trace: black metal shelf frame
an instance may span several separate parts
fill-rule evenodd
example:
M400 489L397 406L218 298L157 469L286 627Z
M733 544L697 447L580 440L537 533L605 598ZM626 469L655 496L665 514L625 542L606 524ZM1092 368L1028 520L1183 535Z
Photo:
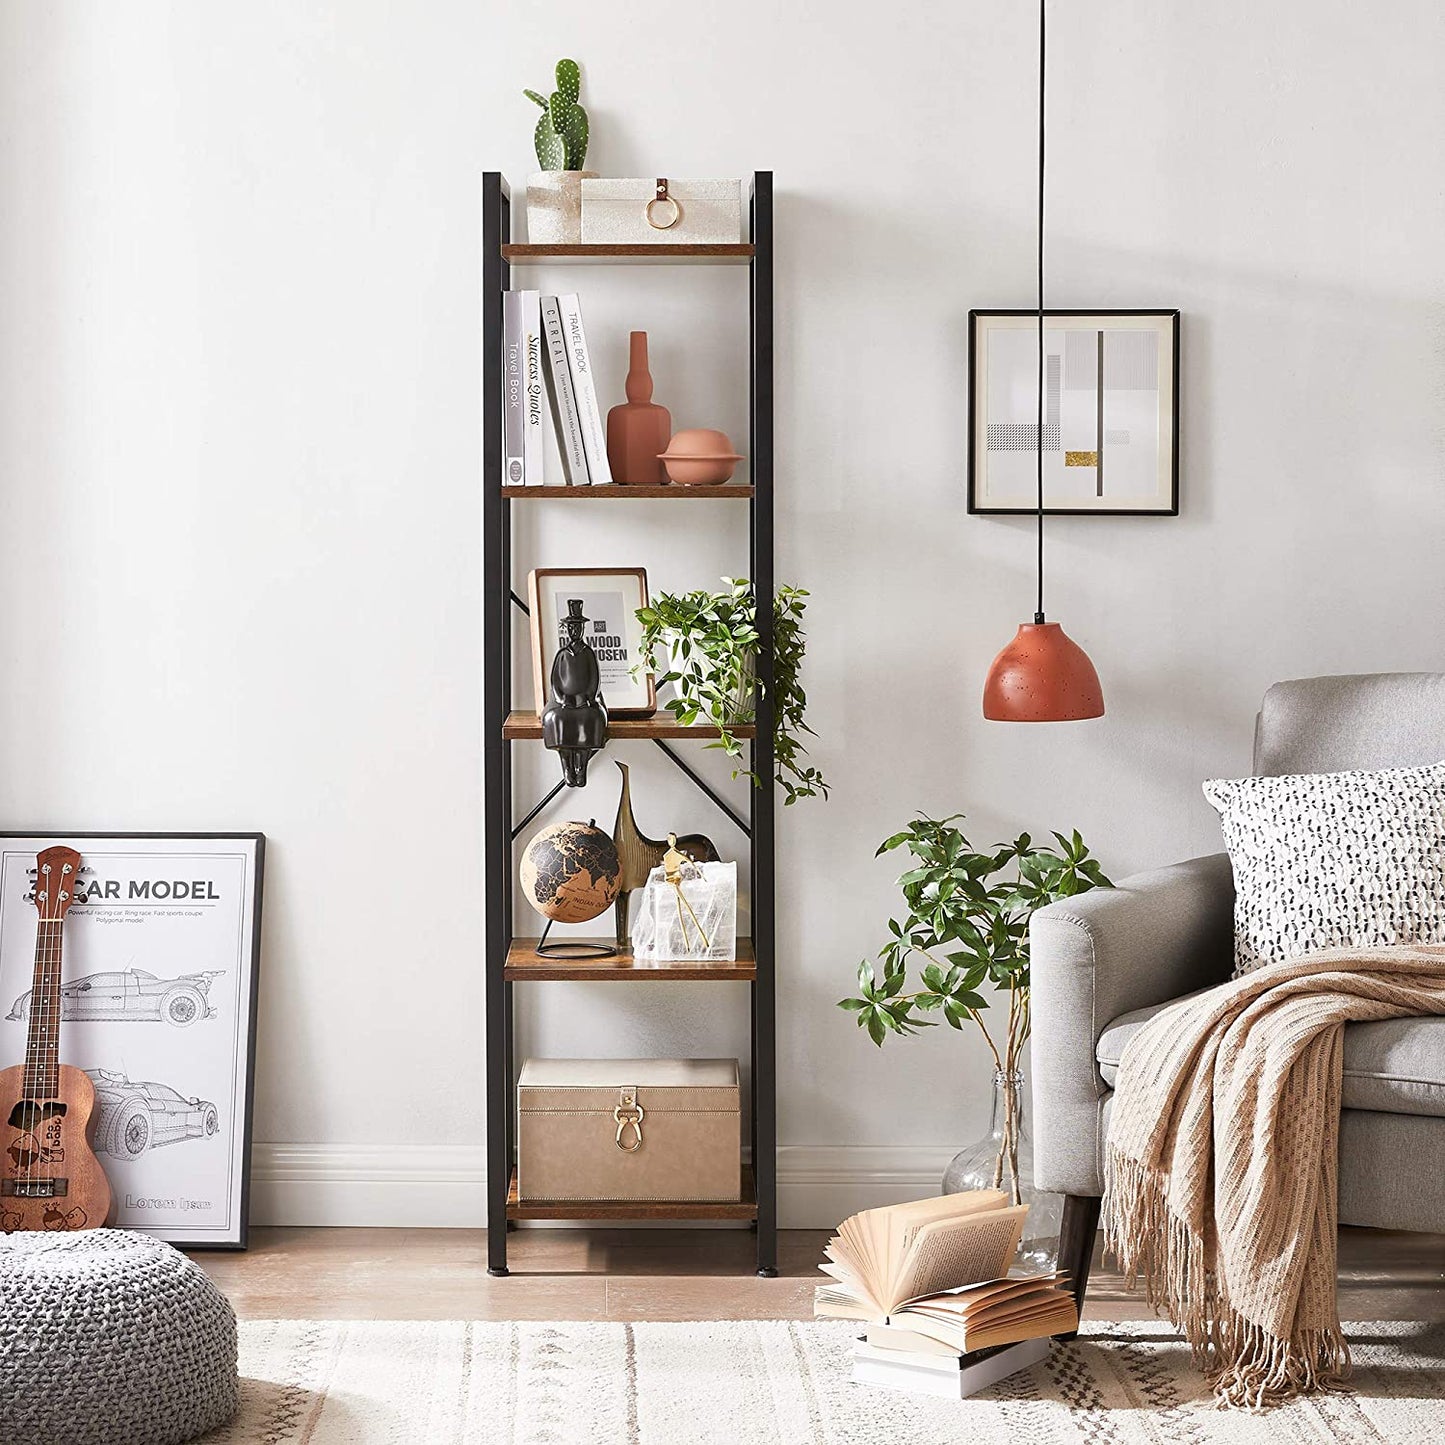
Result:
M510 285L510 269L501 249L511 241L511 202L504 176L491 170L482 179L483 665L487 1202L489 1274L507 1274L508 1193L515 1153L516 1091L514 985L504 974L513 929L514 840L561 789L554 788L518 822L514 821L512 747L527 745L504 737L504 726L512 705L511 606L521 604L512 582L511 500L503 492L503 297ZM749 408L753 494L749 501L749 552L760 642L752 766L762 785L751 789L746 822L717 795L678 752L658 738L653 741L750 839L751 926L757 973L750 987L750 1156L756 1196L756 1272L768 1277L777 1275L776 1121L774 673L774 494L773 217L772 172L755 172L748 206L754 254L749 262Z

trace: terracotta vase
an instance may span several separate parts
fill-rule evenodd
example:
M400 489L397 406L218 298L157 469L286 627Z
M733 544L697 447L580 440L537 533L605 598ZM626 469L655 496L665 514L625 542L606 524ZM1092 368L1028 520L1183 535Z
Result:
M671 432L671 416L666 408L652 402L653 384L648 361L647 332L634 330L630 335L630 357L625 389L627 401L610 409L607 422L607 455L613 481L620 484L655 485L666 481L659 454L666 450Z
M575 244L581 241L581 183L583 179L596 177L596 171L541 171L529 177L527 189L527 221L528 241L533 244Z
M671 438L661 460L671 482L683 485L719 485L729 481L741 456L732 450L732 444L723 431L707 428L694 428L680 431Z

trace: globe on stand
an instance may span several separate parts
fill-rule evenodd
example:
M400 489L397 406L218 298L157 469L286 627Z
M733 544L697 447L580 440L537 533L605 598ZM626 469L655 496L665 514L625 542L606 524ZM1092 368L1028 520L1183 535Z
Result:
M524 848L519 871L522 888L532 908L551 921L572 924L586 922L602 913L615 902L621 881L621 861L613 839L591 822L571 821L553 825L536 834Z

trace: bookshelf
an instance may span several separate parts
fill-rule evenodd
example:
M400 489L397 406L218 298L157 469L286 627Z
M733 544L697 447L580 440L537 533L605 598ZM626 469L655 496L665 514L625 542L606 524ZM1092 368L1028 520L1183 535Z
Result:
M757 1274L776 1276L775 889L772 616L773 591L773 228L771 171L753 174L749 197L749 242L729 245L529 245L512 243L511 195L504 177L493 170L482 179L483 262L484 828L488 1270L495 1275L507 1274L507 1223L516 1220L729 1220L755 1224ZM513 794L514 747L538 744L542 730L538 713L512 707L512 609L519 603L512 554L513 504L587 505L600 502L744 501L749 509L749 572L758 600L759 659L755 725L733 730L750 741L751 765L764 784L750 790L748 816L741 820L670 744L713 740L716 728L680 725L665 711L650 719L611 721L610 738L650 741L748 835L752 935L739 939L734 962L638 962L628 953L598 960L537 955L535 937L514 936L513 886L517 837L563 791L560 784L518 819ZM733 265L748 268L750 484L581 487L503 485L503 296L511 285L511 267L576 265ZM750 997L750 1076L747 1151L738 1161L742 1196L738 1202L520 1202L515 1188L516 1062L515 1055L516 987L562 981L627 982L669 980L746 986Z
M660 243L648 245L598 244L548 245L510 244L502 246L503 259L510 265L554 264L560 262L571 264L631 264L654 265L692 264L719 265L750 265L756 255L752 244L706 244Z
M590 487L577 487L562 485L504 485L502 495L513 500L565 499L579 501L612 500L715 500L752 499L755 488L750 484L727 483L694 485L621 485Z

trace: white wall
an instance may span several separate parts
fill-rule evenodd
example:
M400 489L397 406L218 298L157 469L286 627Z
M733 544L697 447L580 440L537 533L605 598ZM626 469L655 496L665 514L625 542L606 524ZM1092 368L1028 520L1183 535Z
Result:
M835 798L781 814L779 1101L786 1211L815 1224L863 1192L912 1189L983 1122L983 1053L949 1033L875 1051L832 1006L880 940L896 868L872 847L914 808L966 809L983 840L1023 827L1080 826L1115 874L1216 846L1199 779L1247 768L1253 707L1271 679L1333 671L1440 667L1445 423L1445 11L1428 0L1054 6L1049 273L1053 304L1183 309L1183 515L1176 520L1061 519L1050 527L1050 608L1098 663L1110 711L1100 723L1035 729L984 724L977 703L988 661L1032 608L1028 524L964 514L965 318L969 306L1029 305L1033 297L1034 17L1029 5L600 4L29 4L3 0L0 35L0 824L110 828L261 828L270 836L257 1109L260 1214L301 1219L318 1178L337 1190L327 1218L475 1218L482 1132L479 685L479 171L526 178L533 111L519 87L543 85L558 54L582 60L598 170L611 174L726 175L773 166L778 190L779 575L813 589L810 700ZM629 324L651 329L660 398L683 421L743 430L741 272L574 273L615 391ZM658 586L697 586L746 563L738 515L633 504L538 513L520 562L642 561ZM526 1048L744 1052L742 1001L713 988L551 989L527 1018ZM649 753L635 752L643 827L716 825ZM616 794L605 763L580 812L610 822ZM419 1188L409 1162L441 1162L437 1189ZM413 1117L386 1106L397 1094L433 1102Z

